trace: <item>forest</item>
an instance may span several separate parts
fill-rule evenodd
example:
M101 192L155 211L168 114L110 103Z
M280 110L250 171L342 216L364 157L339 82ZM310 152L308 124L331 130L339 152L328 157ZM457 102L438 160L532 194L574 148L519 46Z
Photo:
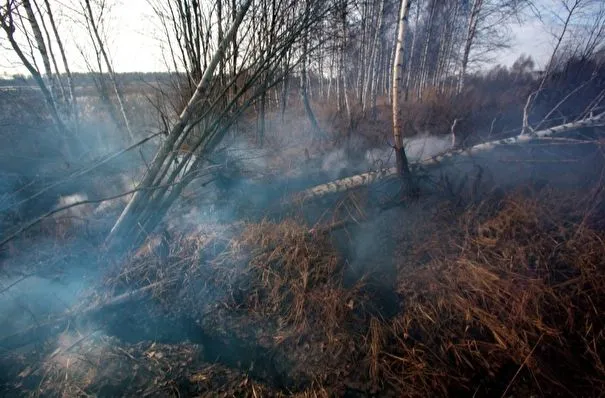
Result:
M135 18L131 2L116 0L7 0L0 3L0 349L0 396L12 397L404 397L601 397L605 392L605 3L599 0L143 0L135 2L149 14L144 22L160 56L161 70L124 71L118 49L134 38L116 32L116 22ZM517 53L513 63L503 60L520 36L535 53ZM536 31L544 31L549 43L538 41Z

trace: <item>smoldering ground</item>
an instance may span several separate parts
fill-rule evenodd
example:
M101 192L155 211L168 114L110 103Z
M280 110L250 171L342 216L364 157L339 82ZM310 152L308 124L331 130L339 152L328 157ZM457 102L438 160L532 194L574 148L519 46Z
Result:
M362 161L348 159L340 149L312 155L310 160L300 156L287 173L269 173L273 159L271 150L255 150L242 140L229 141L210 159L220 172L191 184L161 226L169 231L171 241L164 259L157 250L158 234L151 232L142 255L114 264L85 233L69 234L69 228L83 232L91 215L109 221L96 225L105 233L122 206L77 210L69 215L68 231L62 239L44 239L32 235L20 243L2 268L8 273L19 270L3 282L4 288L23 277L23 263L36 275L25 278L2 294L3 323L8 326L0 338L37 325L83 303L90 305L156 283L165 283L145 299L100 312L100 316L72 321L65 333L51 336L44 369L75 384L74 388L87 384L82 378L92 369L76 357L81 354L102 361L121 349L141 363L171 358L169 347L179 347L201 363L236 369L273 388L304 389L320 367L313 357L328 361L325 352L310 355L288 337L292 313L277 305L272 310L262 306L273 295L257 284L257 277L274 273L285 279L284 292L297 280L273 267L267 274L254 274L272 261L276 249L281 257L296 259L308 249L310 259L331 248L324 239L320 245L307 233L318 220L329 223L346 214L356 219L346 228L334 232L329 239L340 252L313 266L327 266L333 274L317 276L312 292L335 298L321 305L352 309L343 312L342 325L351 326L347 317L366 316L361 308L369 308L369 314L387 320L399 314L401 304L398 290L399 258L429 219L437 214L444 200L481 200L487 193L533 180L571 190L595 181L599 163L593 162L599 150L587 145L565 146L541 146L536 142L526 147L502 148L474 158L453 158L446 166L422 172L423 199L406 207L377 208L378 202L398 195L398 186L375 185L351 197L334 197L282 211L281 199L304 188L356 172L394 164L391 147L368 149ZM452 142L446 138L421 137L406 142L410 159L425 159L448 149ZM92 196L83 189L55 198L55 206ZM277 319L275 331L270 321L263 327L255 316ZM343 278L334 286L324 281L338 276L342 266ZM301 224L282 226L285 217L294 217ZM361 280L365 283L360 296L352 295ZM289 351L274 341L291 341ZM266 255L264 263L254 263L257 254ZM306 309L325 322L313 306ZM17 377L17 372L7 369L5 374ZM98 378L110 379L111 374L98 374ZM335 326L329 333L345 333ZM475 199L462 190L474 191ZM340 347L337 339L332 341L333 347ZM40 341L39 336L27 344ZM44 384L51 392L52 384Z

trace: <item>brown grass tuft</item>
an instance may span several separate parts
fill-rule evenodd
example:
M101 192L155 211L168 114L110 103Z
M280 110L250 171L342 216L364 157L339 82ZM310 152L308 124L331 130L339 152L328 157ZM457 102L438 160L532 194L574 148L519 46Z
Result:
M483 395L496 394L525 388L538 393L552 393L564 391L605 391L605 373L603 368L605 327L598 311L605 303L605 235L585 226L580 198L562 195L549 191L536 197L509 196L496 209L488 210L480 205L465 212L458 223L449 232L449 240L440 239L437 253L426 267L400 281L399 290L406 303L406 309L392 321L389 332L390 344L384 355L388 358L384 371L392 385L405 390L412 396L424 396L428 393L445 395L454 391ZM456 256L440 256L444 245L457 252Z
M348 294L341 287L342 269L340 260L328 237L324 235L308 233L308 229L292 220L287 220L278 224L267 222L247 225L240 236L233 239L228 249L215 259L214 264L242 264L241 272L234 287L229 305L235 308L243 308L260 317L276 316L282 325L295 325L299 332L310 327L319 327L326 331L335 331L346 316Z

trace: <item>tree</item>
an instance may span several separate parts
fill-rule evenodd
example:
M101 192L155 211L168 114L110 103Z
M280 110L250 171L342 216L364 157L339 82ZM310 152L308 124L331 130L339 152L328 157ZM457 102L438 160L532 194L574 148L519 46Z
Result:
M307 29L303 34L302 62L301 63L300 90L302 102L308 118L315 133L320 133L321 131L318 123L309 101L308 90L308 73L309 41L309 30ZM304 0L304 13L303 18L310 18L310 0Z
M403 143L403 124L400 103L403 93L404 52L405 36L411 0L403 0L401 1L395 48L395 55L393 65L392 96L393 94L392 107L392 124L393 128L394 144L396 155L397 170L406 183L408 188L413 191L415 189Z
M254 49L252 22L247 16L253 0L246 0L242 5L235 20L212 55L205 61L206 67L191 97L171 128L139 185L138 191L134 194L112 229L107 243L120 250L138 246L157 225L188 183L204 174L203 165L207 163L209 156L241 114L259 99L263 94L285 78L301 62L302 54L285 69L283 61L291 48L301 45L306 32L325 15L328 6L321 0L309 0L304 8L290 8L291 4L280 2L280 10L274 14L282 18L274 25L280 29L275 32L274 42L260 51ZM227 49L238 31L238 47L246 57L238 57L237 73L228 77L227 86L222 86L215 73L221 59L227 55ZM176 164L178 150L186 141L190 150L184 159ZM236 95L230 95L234 82L238 83ZM295 13L295 17L289 19L287 10ZM184 171L184 167L191 161L191 167ZM180 23L180 19L173 19L173 23ZM192 37L194 44L198 40ZM186 16L189 11L183 10Z
M363 109L366 109L368 101L368 96L372 93L372 105L374 110L376 101L375 96L375 88L377 84L377 72L378 66L376 60L378 56L381 32L383 28L385 0L379 0L379 5L377 18L378 20L371 47L371 52L369 60L369 65L363 93Z
M475 53L475 61L489 60L494 51L508 46L508 29L511 18L515 16L528 4L528 0L472 0L472 6L468 15L466 29L466 34L461 51L460 66L458 72L458 79L457 92L460 93L463 89L465 85L469 66L472 60L471 54Z
M482 10L483 4L483 0L473 0L473 5L469 17L466 38L463 49L457 92L460 93L464 87L471 48L475 39L477 32L477 28L479 20L479 15Z
M4 32L11 47L23 65L33 77L43 96L53 122L56 133L62 139L64 156L68 162L76 157L80 149L79 139L74 128L69 123L69 114L65 115L64 110L72 109L74 116L77 120L77 110L67 103L68 99L64 96L56 95L57 85L54 81L60 78L58 69L54 74L51 64L52 43L50 41L50 35L46 35L46 42L43 36L39 21L43 17L39 12L37 16L35 10L40 10L36 3L30 0L21 2L8 0L0 9L0 27ZM30 45L31 51L28 55L20 42L21 35ZM44 67L44 73L37 67L36 55L42 59ZM31 44L32 35L36 44L37 53L35 53ZM28 23L24 23L21 7L25 10ZM62 55L66 63L63 50ZM57 33L55 37L59 40ZM72 100L73 105L76 100Z
M587 60L593 57L596 52L605 45L605 4L599 1L589 0L560 0L562 15L556 15L556 19L561 20L560 32L554 34L555 44L537 89L528 96L523 113L522 134L531 134L532 130L529 121L529 117L535 105L539 100L545 89L546 83L555 69L558 62L562 63L567 59L572 59L576 57L581 60ZM544 122L562 103L560 102L535 128L539 128ZM572 92L563 97L562 102L568 99ZM576 27L572 25L580 26L579 31L571 32ZM565 41L568 36L571 36L569 44ZM575 23L574 19L582 20L582 23ZM567 54L561 54L566 46ZM578 85L574 90L581 89Z
M71 112L74 119L76 134L78 129L78 120L79 118L77 106L77 99L72 75L62 40L58 30L49 0L44 0L47 14L49 19L56 43L57 43L67 79L67 83L69 90L69 102L71 106ZM57 69L57 73L59 73L58 68Z
M99 28L91 6L90 0L84 0L85 17L88 25L91 38L93 40L95 48L97 48L105 64L118 104L119 111L126 130L130 138L130 142L134 142L134 137L127 114L125 109L123 96L119 88L115 73L106 48L99 32ZM102 73L101 68L98 72ZM101 6L103 9L103 4Z

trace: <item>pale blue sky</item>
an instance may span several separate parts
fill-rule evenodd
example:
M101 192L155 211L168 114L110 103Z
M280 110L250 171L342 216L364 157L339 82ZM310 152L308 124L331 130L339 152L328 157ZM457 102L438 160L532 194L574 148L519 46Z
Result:
M155 21L152 10L147 0L120 0L112 2L113 7L105 24L110 51L116 71L121 72L140 71L144 72L165 70L160 43L157 39L158 30L154 28ZM510 48L499 53L494 63L509 66L522 54L531 55L537 63L538 68L543 67L549 57L553 47L553 38L547 27L534 18L529 18L522 26L512 25ZM59 15L60 28L65 38L67 51L73 70L85 72L86 68L77 46L89 48L90 42L83 28L69 20L78 9L78 0L51 0ZM0 74L9 75L25 71L3 41L4 48L0 51L6 53L7 57L0 57ZM558 4L559 0L540 0L545 4Z

